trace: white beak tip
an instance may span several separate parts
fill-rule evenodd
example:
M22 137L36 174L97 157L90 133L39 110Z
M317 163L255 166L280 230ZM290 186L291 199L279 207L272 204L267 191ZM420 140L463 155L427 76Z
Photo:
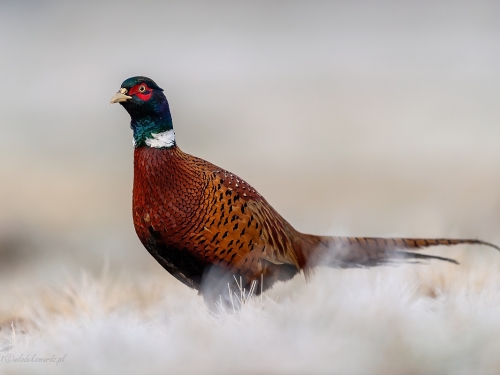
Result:
M128 100L132 98L133 97L124 94L120 92L118 92L111 98L110 103L111 104L128 101Z

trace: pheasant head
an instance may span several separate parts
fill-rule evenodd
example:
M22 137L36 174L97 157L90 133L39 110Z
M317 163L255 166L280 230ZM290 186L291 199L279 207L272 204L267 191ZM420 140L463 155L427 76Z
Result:
M131 117L131 126L133 133L134 147L138 148L142 147L169 148L175 146L175 137L171 115L168 102L161 88L152 80L146 77L138 76L127 79L123 82L120 89L111 99L110 104L120 103L127 111Z

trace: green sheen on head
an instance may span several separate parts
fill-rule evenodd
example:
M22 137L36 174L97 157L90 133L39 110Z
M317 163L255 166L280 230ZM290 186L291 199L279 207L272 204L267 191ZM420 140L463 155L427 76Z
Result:
M127 79L122 83L121 87L124 88L129 89L136 85L140 83L145 83L151 88L161 91L163 91L163 89L158 86L153 80L147 77L141 76L135 76L137 77L132 77Z
M171 116L168 102L161 88L152 79L142 76L137 76L129 78L123 82L119 91L111 100L111 103L120 103L127 111L131 117L131 127L133 131L134 144L135 148L142 147L168 148L175 145L175 138Z

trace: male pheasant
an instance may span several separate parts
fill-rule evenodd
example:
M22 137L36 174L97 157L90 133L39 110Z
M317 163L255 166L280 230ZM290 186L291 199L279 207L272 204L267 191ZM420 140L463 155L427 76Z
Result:
M228 283L235 279L243 281L240 286L248 290L252 282L260 284L255 289L257 294L271 287L275 282L289 280L302 270L306 275L310 269L321 264L342 268L379 265L392 262L437 259L457 263L452 259L416 253L419 249L436 245L481 244L500 250L498 246L476 239L436 239L315 236L298 232L250 185L236 175L206 161L182 152L176 144L169 104L161 88L151 79L144 77L134 77L123 81L120 90L111 98L111 103L120 103L130 115L133 134L134 154L133 219L138 237L149 252L166 270L183 283L198 290L209 304L228 294Z

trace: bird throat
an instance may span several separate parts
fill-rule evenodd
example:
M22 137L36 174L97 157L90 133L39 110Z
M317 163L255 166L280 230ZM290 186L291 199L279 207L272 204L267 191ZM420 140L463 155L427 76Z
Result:
M143 147L162 148L169 148L175 146L175 134L173 128L171 117L165 118L157 118L145 117L137 120L132 120L131 125L133 132L133 144L135 148Z

